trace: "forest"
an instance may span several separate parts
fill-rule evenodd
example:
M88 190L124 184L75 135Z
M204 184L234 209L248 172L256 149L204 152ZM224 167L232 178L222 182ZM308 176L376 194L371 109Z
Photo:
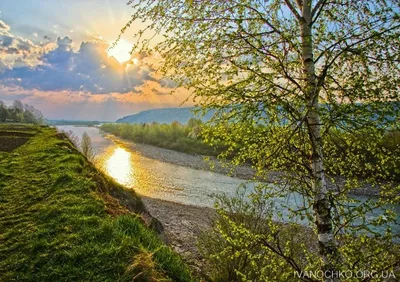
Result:
M43 115L39 110L32 106L26 104L24 105L20 100L15 100L11 106L7 107L4 102L0 101L0 122L9 122L32 123L43 123L44 119Z

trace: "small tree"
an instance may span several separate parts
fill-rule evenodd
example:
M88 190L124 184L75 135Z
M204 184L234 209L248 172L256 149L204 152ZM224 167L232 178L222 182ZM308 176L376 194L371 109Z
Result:
M273 219L276 212L274 202L268 190L263 185L257 186L249 199L249 188L244 185L239 187L234 197L229 197L225 195L216 195L216 215L213 219L212 226L212 232L208 230L202 233L199 240L199 249L207 261L205 270L213 281L294 281L292 266L299 270L305 268L308 262L304 255L308 248L314 248L315 236L310 230L291 223L281 224L276 224ZM293 265L282 263L282 256L291 257ZM268 238L268 245L265 244L264 238ZM310 240L303 240L299 238L307 238Z
M306 217L312 222L319 251L318 258L309 260L308 268L334 272L339 270L390 269L399 262L399 253L391 253L396 247L392 242L391 226L387 223L397 217L390 211L371 220L368 213L385 203L398 203L400 186L394 180L393 168L399 165L400 147L390 152L380 145L389 127L398 131L400 80L400 2L392 0L366 1L344 0L335 1L319 0L247 0L241 1L150 0L146 1L130 1L134 9L131 21L122 29L123 33L137 18L150 25L137 33L138 41L136 48L161 54L160 70L179 86L190 89L203 109L215 109L212 131L205 132L208 142L215 143L222 141L229 146L222 158L240 146L234 160L237 164L247 161L253 162L259 176L267 178L271 169L284 172L276 185L276 193L285 198L296 192L303 197L297 208L285 207L292 217ZM349 205L348 192L366 185L380 187L380 200ZM142 39L150 30L166 36L151 49L148 38ZM296 269L294 259L281 254L282 261ZM387 232L378 234L370 227L382 223ZM267 234L263 240L266 246L270 245ZM327 282L340 279L324 277ZM372 237L364 236L359 233L364 231ZM341 178L343 183L336 185ZM385 256L385 261L378 259Z
M91 139L89 135L85 132L84 132L82 136L81 143L80 142L82 152L87 158L88 160L92 161L94 158L94 153L93 151Z

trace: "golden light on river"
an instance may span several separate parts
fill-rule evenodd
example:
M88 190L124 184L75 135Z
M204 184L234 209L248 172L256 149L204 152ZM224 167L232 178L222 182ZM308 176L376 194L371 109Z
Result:
M133 183L133 168L131 158L131 153L120 147L114 149L109 158L107 158L104 164L104 169L106 170L107 174L114 178L117 182L128 187L131 187Z

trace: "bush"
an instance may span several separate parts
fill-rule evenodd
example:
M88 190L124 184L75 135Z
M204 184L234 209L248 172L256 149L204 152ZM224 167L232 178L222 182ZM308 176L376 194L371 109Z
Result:
M95 155L94 154L90 137L85 131L82 136L81 145L80 143L81 147L82 153L86 156L88 160L93 161Z
M237 190L235 197L217 195L216 208L217 214L212 225L212 229L205 232L201 235L198 244L200 250L207 262L206 270L209 274L212 281L296 281L289 257L299 262L306 263L308 257L305 253L309 248L299 242L299 234L303 233L307 236L313 236L305 233L305 229L295 224L284 224L275 222L271 219L274 212L274 205L267 188L259 186L249 195L248 190L244 185Z

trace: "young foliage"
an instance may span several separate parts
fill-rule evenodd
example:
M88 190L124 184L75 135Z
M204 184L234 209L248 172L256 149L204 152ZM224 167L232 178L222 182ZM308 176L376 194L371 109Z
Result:
M190 89L197 102L205 110L216 110L210 123L215 126L203 137L212 144L222 142L229 145L223 157L240 148L233 161L237 164L250 160L257 170L259 177L267 179L271 170L282 171L282 176L276 183L282 196L289 196L296 192L305 198L297 207L289 210L293 217L300 216L310 218L316 237L322 271L355 270L366 268L377 271L393 268L399 261L399 255L388 255L384 262L373 259L394 249L392 241L391 222L399 218L389 211L384 220L371 219L369 213L389 202L398 204L400 187L397 181L400 158L398 145L391 152L381 145L389 132L398 132L400 80L400 2L392 0L366 1L341 0L337 1L259 0L225 1L148 0L144 1L129 1L133 6L132 18L122 30L123 32L138 19L148 23L147 29L138 31L136 48L141 51L155 52L161 55L160 69L165 76L176 82L178 86ZM352 204L346 193L366 186L380 188L380 199ZM163 34L164 38L150 49L151 32ZM381 224L387 232L377 234L372 227ZM362 229L371 237L359 236ZM326 281L340 279L324 277ZM349 253L357 259L351 261ZM363 249L358 241L363 240Z

